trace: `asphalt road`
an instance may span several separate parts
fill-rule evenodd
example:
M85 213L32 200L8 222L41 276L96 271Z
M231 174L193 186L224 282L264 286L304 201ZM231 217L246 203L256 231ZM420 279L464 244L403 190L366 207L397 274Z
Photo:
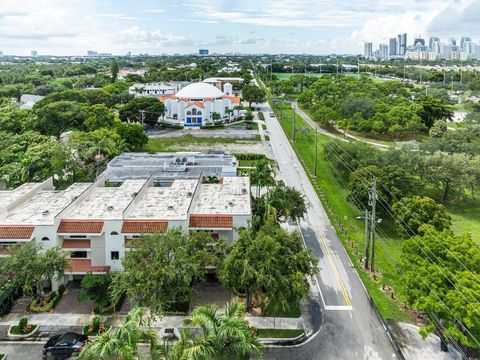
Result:
M16 341L18 342L14 342L6 343L4 342L0 343L0 353L3 353L7 355L7 360L34 360L42 358L42 350L45 342L34 343L30 342L26 343Z
M309 342L301 346L287 349L283 348L265 349L265 359L375 359L394 359L399 358L381 322L377 317L358 275L346 253L341 242L332 226L312 185L276 118L265 117L274 154L278 162L281 176L287 185L295 187L305 195L309 205L305 220L300 223L302 234L307 245L319 259L319 274L314 285L317 290L323 323L317 335L311 338ZM260 109L266 113L271 111L269 104L263 104Z

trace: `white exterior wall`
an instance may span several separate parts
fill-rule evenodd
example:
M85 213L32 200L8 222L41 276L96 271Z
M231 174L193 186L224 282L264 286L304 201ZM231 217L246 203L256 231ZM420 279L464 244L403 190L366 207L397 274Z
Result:
M91 239L91 250L90 254L91 264L93 266L105 266L105 234L103 234L99 236L94 236L86 237Z
M103 255L104 259L104 264L107 266L111 266L111 270L121 270L121 260L123 257L125 252L124 241L124 237L121 233L122 225L124 220L109 220L104 222L104 236L105 240L103 253L98 256ZM119 260L111 260L111 251L119 251ZM111 235L112 231L118 233L118 235ZM92 246L92 251L101 251L101 250L97 248L94 250ZM93 264L93 260L91 265L96 265L98 264Z
M61 241L59 241L59 237L57 235L55 226L49 225L36 225L33 234L35 243L42 245L43 250L47 250L56 246L62 246ZM44 237L48 238L48 241L41 241Z

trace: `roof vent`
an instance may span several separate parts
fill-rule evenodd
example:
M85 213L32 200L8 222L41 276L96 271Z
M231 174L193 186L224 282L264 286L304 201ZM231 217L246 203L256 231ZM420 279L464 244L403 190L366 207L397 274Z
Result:
M42 215L45 216L49 214L51 212L48 210L44 210L43 212L42 210Z
M110 205L110 206L107 207L108 212L109 211L111 211L115 208L114 207Z
M186 196L188 197L192 197L193 193L192 195L192 192L187 192Z
M166 208L169 210L174 210L174 207L171 205L170 205Z
M136 197L138 194L138 192L133 192L131 195L131 197Z
M234 203L230 201L229 203L228 201L228 205L232 207L234 206Z
M244 188L242 188L242 193L243 195L247 194L247 190Z

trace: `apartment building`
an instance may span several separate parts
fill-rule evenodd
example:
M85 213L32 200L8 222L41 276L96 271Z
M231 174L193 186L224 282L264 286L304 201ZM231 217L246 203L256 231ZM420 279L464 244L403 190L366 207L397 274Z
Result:
M171 179L167 181L151 176L145 179L130 179L112 182L104 176L94 183L77 183L64 190L54 190L52 178L42 183L28 183L10 191L0 191L0 256L8 256L8 245L32 241L40 243L46 248L57 246L67 253L70 260L65 272L67 281L79 278L88 272L103 273L113 270L121 270L121 260L130 249L131 241L142 235L163 231L167 229L179 227L187 231L201 230L211 232L213 238L222 238L229 244L237 238L237 228L247 226L251 216L249 177L226 177L213 184L202 183L201 179Z

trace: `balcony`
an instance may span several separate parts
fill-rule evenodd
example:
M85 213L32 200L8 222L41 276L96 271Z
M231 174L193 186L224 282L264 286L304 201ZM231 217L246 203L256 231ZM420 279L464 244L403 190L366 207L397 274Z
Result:
M65 269L65 274L86 274L87 272L98 273L105 273L110 271L110 266L95 266L91 264L91 259L69 259L69 265Z
M90 249L91 247L91 240L89 239L64 239L62 245L62 250L65 250L70 251L76 249Z

